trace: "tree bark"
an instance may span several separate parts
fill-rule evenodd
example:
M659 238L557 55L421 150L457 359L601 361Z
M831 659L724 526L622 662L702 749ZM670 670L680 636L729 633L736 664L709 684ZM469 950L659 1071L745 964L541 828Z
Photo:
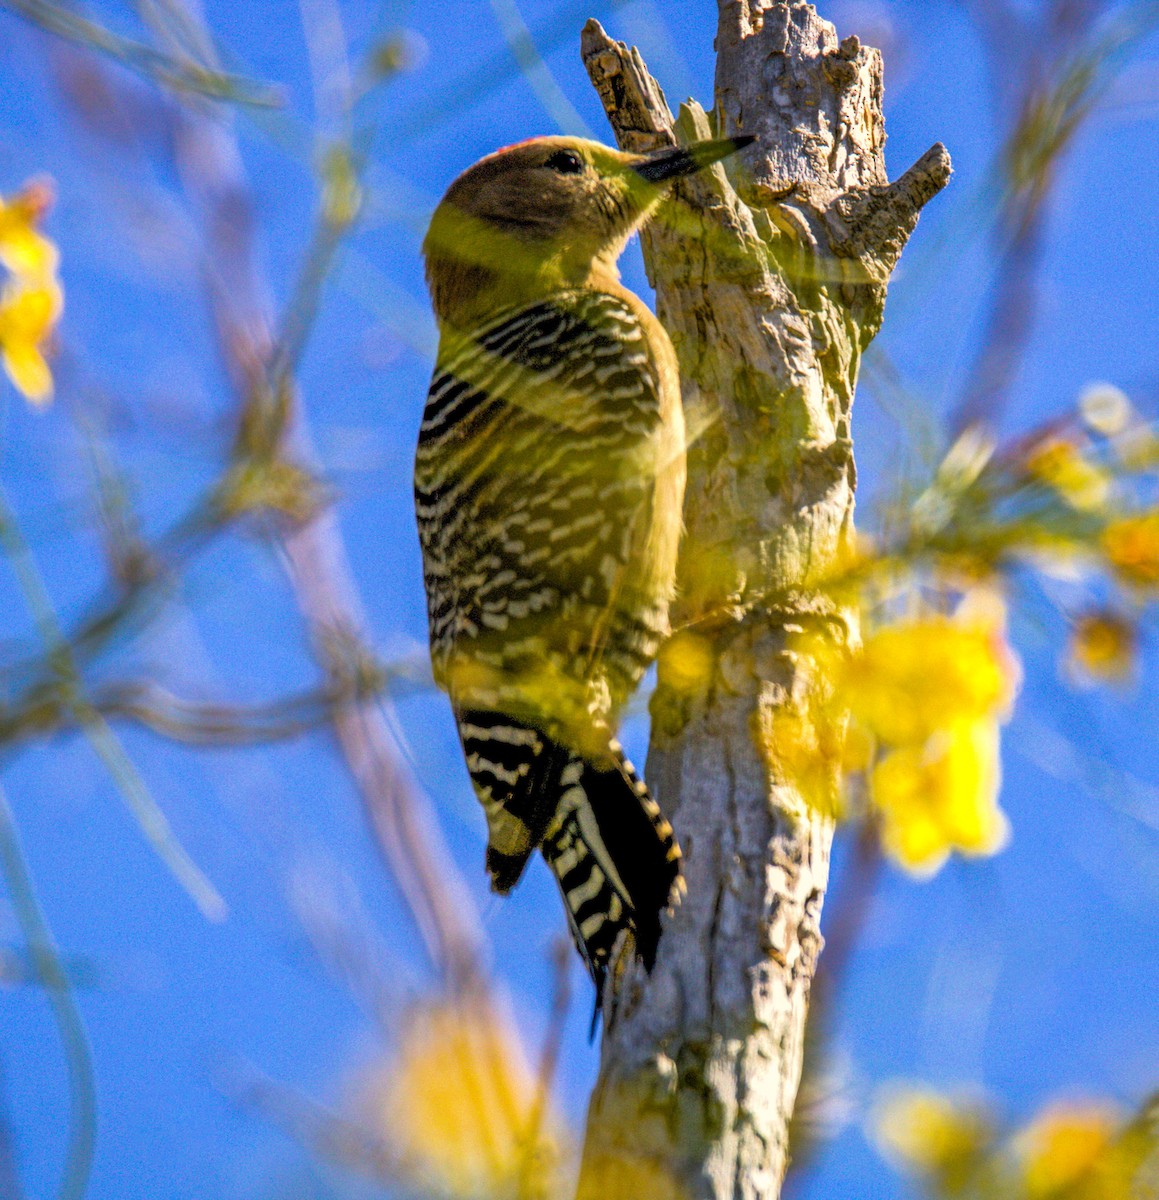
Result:
M580 1200L775 1199L789 1161L788 1130L800 1078L809 990L822 940L818 927L828 874L833 818L806 803L781 765L773 718L785 706L808 718L809 665L792 635L816 628L855 638L857 618L817 584L851 537L855 480L849 419L860 355L880 326L888 278L924 204L948 182L950 156L938 144L892 186L884 173L881 57L852 37L842 41L807 2L720 0L715 110L711 118L690 100L676 121L639 55L590 21L583 32L582 55L622 147L641 151L701 137L751 132L760 144L686 183L643 236L659 314L677 346L691 447L675 636L661 659L647 776L682 843L688 894L667 921L653 973L628 963L607 1002L600 1074L592 1099L579 1186Z

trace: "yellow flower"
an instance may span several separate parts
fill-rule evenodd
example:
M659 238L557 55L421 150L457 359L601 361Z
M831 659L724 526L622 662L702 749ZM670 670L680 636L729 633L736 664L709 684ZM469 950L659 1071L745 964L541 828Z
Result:
M794 785L815 810L841 817L841 774L868 768L876 748L881 756L869 774L870 799L880 814L883 849L905 868L919 874L934 873L954 850L976 855L995 853L1008 837L1007 821L997 806L999 776L998 722L1007 715L1019 682L1019 667L1003 636L1004 612L994 592L979 587L968 593L953 617L935 614L893 624L871 633L861 647L849 652L824 639L801 638L796 648L809 659L816 678L804 706L773 711L763 732L774 775Z
M884 627L869 636L860 652L849 657L838 681L837 694L847 701L855 717L882 741L896 745L922 745L931 735L956 723L1006 715L1018 686L1018 665L1004 639L1000 615L994 612L973 612L966 608L953 618L936 615Z
M1044 1112L1016 1138L1014 1146L1029 1200L1043 1200L1060 1194L1094 1172L1110 1148L1120 1124L1119 1116L1113 1108L1103 1104L1057 1104Z
M962 1178L981 1159L992 1140L992 1130L979 1106L954 1101L941 1093L918 1087L893 1085L878 1099L873 1119L873 1134L882 1154L899 1167L951 1182Z
M46 403L52 394L52 377L44 355L44 348L62 311L63 295L55 274L58 262L57 249L35 227L52 201L50 185L34 181L9 200L0 198L0 261L10 274L0 293L0 361L15 387L34 403Z
M1071 635L1068 656L1072 666L1090 678L1109 681L1122 681L1130 676L1136 661L1137 643L1137 629L1130 620L1114 612L1104 610L1085 613L1076 620Z
M904 746L885 755L870 774L871 798L881 818L881 840L884 851L908 872L929 877L943 865L953 850L972 856L990 855L1000 850L1009 838L1009 825L997 802L1000 778L998 726L993 719L961 721L929 738L924 744Z
M389 1071L378 1108L383 1130L398 1152L404 1168L422 1186L455 1197L512 1195L529 1169L541 1171L553 1160L550 1125L535 1130L537 1144L528 1146L536 1111L536 1084L517 1038L503 1019L482 1001L438 1001L410 1012L393 1068Z
M57 268L58 254L53 244L36 229L36 225L52 203L51 185L43 181L32 181L8 201L0 196L0 262L14 275L29 280L44 280L52 276Z
M1107 525L1101 534L1101 546L1108 561L1117 574L1128 584L1150 589L1159 586L1159 511L1152 511L1144 514L1122 518Z
M1083 511L1097 510L1105 505L1110 489L1110 478L1105 471L1088 461L1074 442L1060 438L1047 438L1038 442L1027 455L1025 463L1027 471L1034 477L1051 487L1073 508Z
M38 404L46 403L52 395L52 377L43 353L44 344L50 336L62 309L62 296L59 286L51 279L29 286L13 276L0 293L0 360L13 385L30 400Z

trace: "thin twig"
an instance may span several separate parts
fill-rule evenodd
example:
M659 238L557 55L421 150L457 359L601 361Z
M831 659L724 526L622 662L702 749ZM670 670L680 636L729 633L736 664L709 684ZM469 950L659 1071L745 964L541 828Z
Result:
M91 745L104 764L149 843L206 918L215 922L224 921L228 912L227 905L218 891L181 845L168 819L152 796L142 776L103 716L84 703L77 705L78 718Z
M430 807L398 755L385 701L354 701L336 707L334 723L340 747L362 795L378 843L424 939L430 958L453 986L460 986L479 979L482 936L474 904L448 851ZM287 535L284 544L291 583L310 630L315 649L325 663L337 646L364 644L365 629L351 574L332 514L326 512Z
M396 1181L403 1172L398 1156L372 1132L326 1109L301 1092L273 1080L246 1064L244 1078L224 1078L221 1089L236 1103L260 1114L318 1157L338 1163L367 1175L381 1183Z
M35 893L6 794L0 788L0 864L19 924L38 975L49 997L67 1060L70 1092L70 1131L64 1172L57 1193L59 1200L80 1200L87 1188L93 1165L97 1116L95 1084L91 1050L68 974L64 968Z
M342 127L347 133L353 102L353 84L346 37L340 8L336 0L298 0L310 70L316 118L321 126L329 131Z
M280 92L271 85L183 63L148 46L123 37L94 22L48 0L0 0L0 4L47 31L81 46L105 55L131 70L175 90L241 105L278 108L283 102Z
M4 491L0 486L0 544L11 563L26 604L37 627L47 655L67 693L70 705L95 752L105 765L151 846L208 919L223 920L227 909L221 896L184 850L137 769L106 722L85 697L70 643L66 641L36 561L18 526Z
M519 9L517 0L490 0L491 7L508 46L525 79L549 116L563 133L592 139L592 131L560 86L536 46L534 38Z
M985 31L992 78L1000 100L1011 112L1010 127L996 164L1004 190L995 230L999 259L977 353L962 397L950 421L951 438L975 423L993 425L1001 414L1024 359L1035 325L1039 304L1038 287L1049 202L1056 185L1059 166L1114 75L1107 69L1159 19L1153 4L1130 4L1111 29L1096 35L1096 24L1108 5L1102 0L1054 0L1032 29L1001 0L977 0L968 6Z
M494 93L520 72L521 64L513 59L490 55L480 66L465 73L442 88L429 94L421 105L383 129L382 136L396 149L424 139L445 122L453 118L460 119L462 114ZM537 43L543 52L549 52L574 35L576 25L589 15L592 5L589 0L581 0L555 11L549 25L537 35ZM630 0L607 0L606 7L613 11L627 4Z
M322 966L344 987L361 1010L377 1025L384 1037L392 1036L403 1004L404 992L414 987L410 965L396 961L366 910L354 882L334 867L322 872L317 865L307 864L296 868L290 879L289 902Z

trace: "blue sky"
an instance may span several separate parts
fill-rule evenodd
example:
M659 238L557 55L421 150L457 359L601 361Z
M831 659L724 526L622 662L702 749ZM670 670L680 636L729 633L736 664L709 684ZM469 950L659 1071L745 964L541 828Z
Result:
M122 740L187 847L230 905L224 924L206 923L155 858L89 747L71 736L9 750L0 765L41 901L62 950L88 965L81 1005L96 1059L100 1122L93 1200L157 1194L178 1199L369 1195L227 1097L244 1064L335 1104L380 1046L373 1022L311 951L293 896L319 895L378 938L400 989L423 987L411 931L369 839L352 786L325 735L263 750L187 751L128 728ZM1159 1083L1159 761L1155 749L1156 693L1145 683L1115 696L1071 690L1059 675L1063 625L1041 596L1031 597L1012 623L1026 682L1005 742L1003 803L1015 828L1011 847L989 863L954 863L926 885L885 872L833 1016L834 1047L847 1069L852 1120L794 1192L798 1199L896 1197L900 1184L866 1144L860 1121L876 1084L897 1076L986 1087L1017 1118L1059 1094L1094 1093L1133 1103ZM47 172L59 188L48 230L61 247L67 298L58 404L41 415L1 389L0 476L61 614L76 616L100 588L104 571L77 412L106 426L148 533L161 532L213 477L229 447L231 398L214 346L175 181L155 131L137 130L137 152L112 152L80 129L57 84L76 71L54 43L0 12L0 193ZM380 127L370 160L366 216L330 279L299 381L380 652L387 658L421 649L426 622L410 496L410 465L433 344L417 250L428 211L454 175L494 147L558 128L507 51L490 4L452 0L440 5L341 5L354 49L395 26L409 30L416 65L367 104ZM950 147L956 172L950 188L929 206L898 272L854 418L866 519L894 482L912 436L871 382L894 369L920 411L935 421L951 407L975 348L990 271L988 183L996 130L981 47L955 3L821 3L842 34L893 28L886 65L888 165L896 176L938 139ZM1072 406L1083 385L1107 379L1155 416L1159 146L1155 128L1159 46L1152 38L1066 158L1051 209L1040 318L1004 422L1011 433ZM208 550L150 625L99 664L98 679L151 668L178 691L258 701L306 688L315 678L307 644L274 551L258 537L230 538ZM255 199L263 266L275 306L290 295L316 199L310 140L316 117L298 5L210 0L206 13L234 69L285 87L288 120L233 118ZM398 715L420 779L435 800L455 857L471 884L520 1023L535 1048L547 1017L550 947L563 922L554 886L539 865L506 903L487 896L482 868L483 828L441 696L402 699ZM711 97L714 5L525 0L522 10L565 97L597 137L609 135L578 57L578 32L588 14L640 48L671 100ZM61 1052L44 995L28 987L0 994L0 1091L29 1195L49 1195L63 1154L67 1091ZM586 1035L588 996L578 963L558 1090L562 1109L579 1123L597 1061ZM0 572L4 660L34 647L31 624L9 569ZM1112 766L1098 788L1084 787L1066 761L1070 753ZM123 33L137 32L129 8L105 2L90 11ZM11 905L0 899L0 943L20 945ZM625 281L647 292L636 245L625 259ZM647 728L637 719L627 729L631 756L642 762ZM840 841L833 883L839 898L847 849Z

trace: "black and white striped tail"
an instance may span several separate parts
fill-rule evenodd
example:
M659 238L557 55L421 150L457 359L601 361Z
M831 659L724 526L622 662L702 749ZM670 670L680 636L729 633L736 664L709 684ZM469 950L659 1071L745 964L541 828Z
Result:
M659 939L661 914L673 900L680 876L681 855L671 826L616 742L611 742L609 762L598 766L571 754L561 776L559 805L542 841L542 853L559 882L572 935L596 985L598 1013L612 956L622 932L628 931L636 953L650 971L654 964Z
M458 712L459 728L471 777L490 823L487 865L495 891L506 893L517 881L537 844L560 884L572 935L596 985L598 1010L611 957L622 932L629 932L636 953L651 970L660 934L660 914L670 903L680 875L680 853L671 826L614 739L599 764L586 760L534 728L500 713Z

